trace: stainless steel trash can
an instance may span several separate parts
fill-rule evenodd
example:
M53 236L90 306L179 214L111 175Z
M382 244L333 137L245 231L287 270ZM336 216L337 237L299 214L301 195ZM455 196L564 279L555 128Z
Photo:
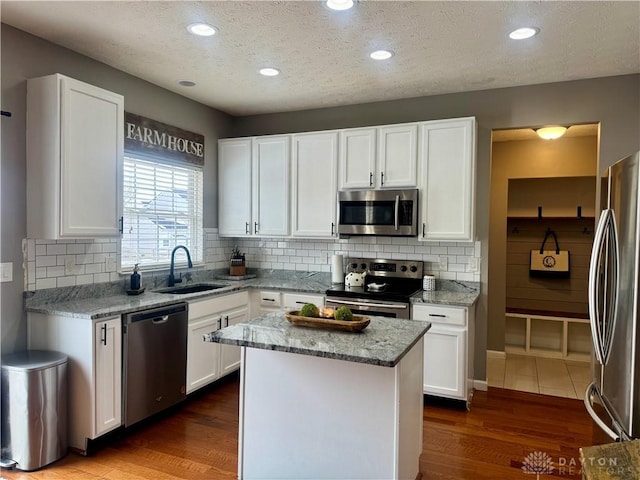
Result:
M67 356L58 352L37 350L31 350L3 356L1 360L2 440L2 449L1 454L3 467L13 467L27 471L38 469L55 461L66 455L68 446L67 431Z

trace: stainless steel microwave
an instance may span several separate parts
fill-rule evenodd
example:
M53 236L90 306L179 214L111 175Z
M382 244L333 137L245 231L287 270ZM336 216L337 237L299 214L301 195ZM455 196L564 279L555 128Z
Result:
M418 204L418 190L413 188L408 190L362 190L340 191L338 197L338 233L345 236L352 235L407 236L417 236L418 230L418 218L417 214Z

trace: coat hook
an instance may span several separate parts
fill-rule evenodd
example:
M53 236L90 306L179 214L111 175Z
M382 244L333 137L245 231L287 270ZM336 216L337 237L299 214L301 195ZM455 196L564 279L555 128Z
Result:
M583 235L589 235L591 234L591 230L590 230L586 227L585 226L582 232Z
M6 111L2 110L1 109L0 114L3 116L10 117L12 116L11 112Z
M515 226L512 228L510 233L516 235L520 233L520 232L517 226Z

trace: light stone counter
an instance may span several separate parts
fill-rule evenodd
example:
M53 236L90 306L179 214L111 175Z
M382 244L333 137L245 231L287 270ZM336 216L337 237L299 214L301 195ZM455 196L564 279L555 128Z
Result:
M394 367L413 346L418 342L431 326L429 322L418 322L371 316L371 323L361 332L353 333L294 326L287 321L283 310L264 315L245 323L237 324L209 334L205 336L206 340L212 342L328 358L388 367Z
M640 478L640 440L634 440L625 442L586 447L580 449L583 479L586 480L636 480Z
M278 270L255 270L250 273L256 277L239 280L230 280L226 273L219 271L193 271L193 282L186 284L216 284L224 287L214 290L180 295L156 293L154 290L166 287L166 280L143 278L144 293L134 296L125 295L127 279L117 282L25 292L25 310L29 312L85 318L94 320L191 300L227 294L252 288L323 294L331 287L331 274L324 272L309 272ZM412 303L426 303L462 306L472 306L479 296L479 283L438 280L436 292L420 292L411 299Z

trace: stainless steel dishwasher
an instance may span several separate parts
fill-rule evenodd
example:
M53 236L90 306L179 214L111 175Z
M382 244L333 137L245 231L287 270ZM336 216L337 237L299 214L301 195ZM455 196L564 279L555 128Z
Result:
M186 396L186 370L187 348L188 303L180 303L131 313L123 316L123 403L125 428L182 401Z

